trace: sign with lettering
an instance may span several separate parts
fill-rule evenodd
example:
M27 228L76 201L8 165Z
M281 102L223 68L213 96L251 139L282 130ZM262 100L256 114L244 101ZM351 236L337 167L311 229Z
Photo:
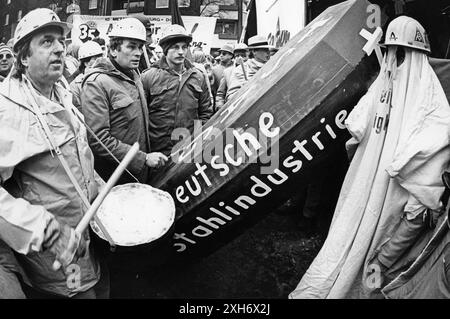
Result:
M233 238L272 211L293 195L301 184L321 169L321 162L349 138L344 122L351 109L366 92L370 81L378 71L378 63L375 55L367 57L362 49L368 40L359 35L362 28L374 33L369 1L351 0L329 8L295 36L263 67L247 85L202 127L197 127L192 138L185 132L176 132L175 137L185 136L184 143L176 145L171 155L173 162L153 179L153 186L169 191L175 199L177 210L174 239L174 254L181 258L205 254L216 249Z
M304 28L306 15L306 1L278 0L260 0L257 4L256 9L258 34L266 36L270 44L278 48L283 46L301 30Z
M128 16L101 16L73 15L72 41L76 43L83 43L93 39L98 36L103 38L108 42L108 35L114 27L115 22L127 17ZM205 53L209 53L214 36L214 31L217 18L209 17L183 16L182 18L186 28L193 36L192 46L201 47ZM161 31L165 27L171 24L171 16L157 15L146 16L150 22L150 28L153 34L152 37L155 43L159 42Z

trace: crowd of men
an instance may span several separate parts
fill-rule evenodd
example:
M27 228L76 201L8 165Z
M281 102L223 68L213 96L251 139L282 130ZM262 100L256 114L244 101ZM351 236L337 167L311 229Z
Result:
M97 195L105 180L109 178L136 141L141 148L118 183L138 182L147 184L152 173L166 165L176 141L171 139L173 130L180 127L193 130L195 120L205 123L230 98L232 93L248 81L270 57L270 47L265 39L257 36L249 40L249 45L226 45L220 51L219 63L199 49L189 52L192 37L181 25L171 25L164 30L158 46L152 46L150 29L136 18L126 18L116 23L106 43L101 37L78 46L73 43L66 47L70 25L61 21L53 11L41 8L32 11L22 18L9 45L0 44L0 194L0 296L10 298L107 298L109 294L109 281L108 268L90 244L91 239L88 230L79 236L74 229ZM77 284L68 284L68 277L74 270L69 268L75 261L78 268L79 280ZM194 55L194 60L187 59L188 53ZM220 90L220 102L215 102Z
M171 25L164 30L158 46L151 46L149 28L136 18L126 18L116 23L107 42L101 39L66 48L66 36L71 29L52 10L40 8L30 12L19 21L11 45L0 44L0 246L0 298L108 298L110 289L108 267L92 246L89 231L79 234L74 230L105 183L136 141L141 148L118 183L148 183L154 173L166 165L176 142L171 135L177 127L193 131L195 121L205 122L237 94L240 88L258 72L276 50L261 36L250 37L248 44L224 45L219 51L218 61L198 48L190 51L192 36L180 25ZM291 296L305 298L347 297L355 290L350 286L361 271L366 272L367 264L376 264L385 273L429 224L435 225L445 208L440 198L443 188L440 178L448 163L449 145L450 109L443 90L428 61L429 44L416 33L426 34L421 25L410 18L395 20L388 31L403 35L386 41L387 50L379 77L345 122L352 136L348 149L357 148L343 186L331 228L325 245ZM383 115L389 122L381 133L372 123Z

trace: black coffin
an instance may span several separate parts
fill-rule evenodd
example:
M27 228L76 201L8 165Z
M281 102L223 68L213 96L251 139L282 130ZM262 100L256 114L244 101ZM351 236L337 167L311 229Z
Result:
M275 55L239 93L202 128L202 132L181 148L175 147L180 152L172 156L179 161L171 163L166 170L153 178L152 185L170 192L174 198L177 208L174 242L174 256L181 258L203 255L213 251L245 230L291 197L306 179L314 178L314 172L321 169L321 163L346 141L349 136L343 124L349 112L367 90L368 86L379 69L375 56L367 57L362 50L367 41L359 35L361 28L374 33L372 6L366 1L358 0L345 2L329 8L312 22Z

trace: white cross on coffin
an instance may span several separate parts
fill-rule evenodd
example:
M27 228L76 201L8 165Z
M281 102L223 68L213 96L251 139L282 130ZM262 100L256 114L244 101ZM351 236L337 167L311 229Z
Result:
M374 32L375 33L371 33L365 29L360 30L360 35L367 40L367 42L364 46L362 50L369 56L371 55L374 50L377 56L380 66L381 66L382 62L382 54L381 50L379 46L379 41L380 41L383 34L383 30L379 27L378 26Z

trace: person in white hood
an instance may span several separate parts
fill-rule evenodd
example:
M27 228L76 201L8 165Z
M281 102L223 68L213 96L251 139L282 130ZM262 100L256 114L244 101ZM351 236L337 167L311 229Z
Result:
M442 87L428 60L430 46L424 29L416 20L402 15L392 21L387 28L385 44L387 48L379 76L349 115L345 123L353 138L347 143L348 150L356 149L342 188L328 236L321 250L294 291L290 294L289 298L381 298L380 288L384 285L382 271L388 267L407 249L421 230L441 213L443 207L440 198L444 190L441 175L447 167L450 156L450 108Z

